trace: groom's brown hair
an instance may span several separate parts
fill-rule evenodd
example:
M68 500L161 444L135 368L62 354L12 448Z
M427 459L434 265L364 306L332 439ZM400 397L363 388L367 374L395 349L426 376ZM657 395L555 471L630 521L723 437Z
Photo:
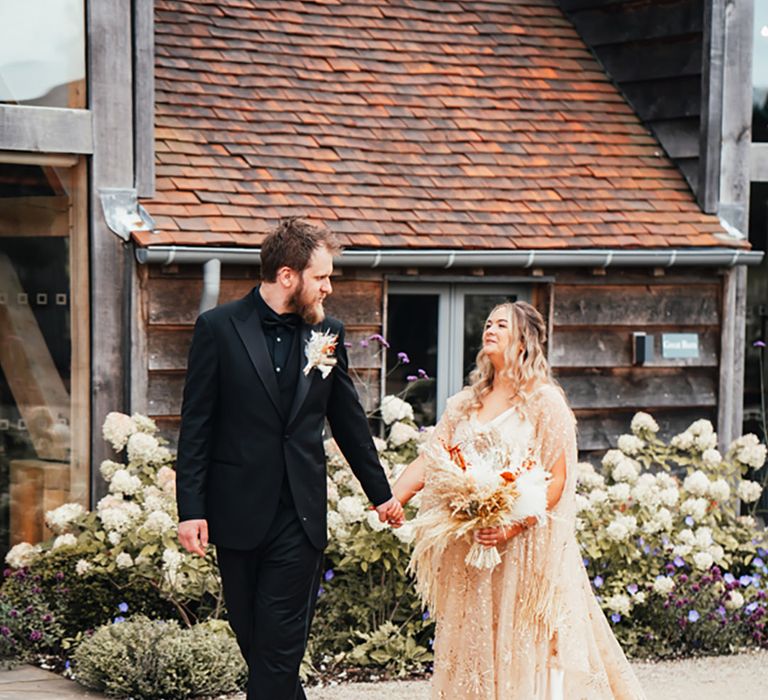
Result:
M275 282L278 270L285 266L301 273L308 265L314 251L323 245L333 255L340 253L341 248L334 234L326 227L312 224L302 217L287 217L280 220L274 231L267 236L261 247L261 279L267 282Z

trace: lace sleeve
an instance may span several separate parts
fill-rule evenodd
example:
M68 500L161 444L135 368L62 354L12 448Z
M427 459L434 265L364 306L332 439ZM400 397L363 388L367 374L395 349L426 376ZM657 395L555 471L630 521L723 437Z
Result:
M565 453L567 464L572 464L576 457L576 445L575 418L564 397L560 390L554 386L545 386L538 390L532 399L535 406L535 420L534 427L542 464L548 471L552 469L560 457Z
M432 428L419 450L420 454L428 456L437 452L441 449L443 442L448 443L452 442L454 433L456 426L463 416L462 407L471 394L466 390L462 390L447 400L445 409L440 419L434 428Z

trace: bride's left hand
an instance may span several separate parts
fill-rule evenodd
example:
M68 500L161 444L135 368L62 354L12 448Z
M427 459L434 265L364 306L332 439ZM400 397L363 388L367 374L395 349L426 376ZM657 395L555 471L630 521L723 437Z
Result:
M494 546L502 544L506 541L520 532L521 528L515 525L514 526L486 528L479 529L474 531L474 537L475 541L485 546Z

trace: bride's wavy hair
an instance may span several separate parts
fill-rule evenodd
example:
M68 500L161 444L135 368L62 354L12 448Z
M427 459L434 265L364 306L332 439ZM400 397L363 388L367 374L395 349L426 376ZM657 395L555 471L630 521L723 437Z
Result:
M544 352L544 345L547 339L546 324L542 316L536 308L523 300L498 304L490 313L488 317L499 310L504 310L509 325L510 342L504 353L504 368L500 371L504 378L510 381L513 388L513 393L509 400L516 398L524 401L529 390L543 382L550 383L559 388L557 382L552 378L549 365ZM471 393L465 405L465 411L477 410L481 407L483 399L492 389L496 371L485 350L481 348L477 356L475 369L470 373L468 387ZM523 348L517 353L521 344Z

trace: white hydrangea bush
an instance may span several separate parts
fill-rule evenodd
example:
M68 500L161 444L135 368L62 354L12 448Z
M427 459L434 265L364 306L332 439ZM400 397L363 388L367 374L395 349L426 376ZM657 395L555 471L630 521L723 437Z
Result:
M329 668L347 663L360 665L360 645L372 635L381 634L390 639L387 625L394 625L396 641L391 640L391 651L377 656L376 665L387 666L413 662L416 666L430 659L429 640L433 637L432 620L423 610L407 571L415 531L409 521L398 529L381 522L334 441L329 439L325 444L328 466L328 542L309 656L315 665ZM415 457L428 432L416 428L411 406L397 397L386 397L380 409L386 437L374 439L380 460L391 484ZM407 519L413 518L420 499L417 495L406 507Z
M765 463L766 449L753 434L734 440L724 456L717 449L717 436L711 423L700 419L666 443L658 437L659 426L651 415L640 412L631 421L631 433L618 438L618 449L609 450L603 457L600 472L587 462L578 465L577 482L578 536L593 586L605 612L614 623L631 615L635 606L652 602L655 595L660 606L676 585L671 571L688 571L705 576L714 566L722 571L751 562L766 544L765 532L751 515L741 515L742 503L755 504L762 492L762 485L745 477Z
M119 572L147 579L168 599L177 606L183 619L188 619L187 602L199 600L208 594L220 598L220 583L212 552L204 559L183 550L178 541L178 521L175 494L175 472L173 468L173 455L159 435L155 422L140 414L128 415L112 411L105 419L102 434L118 454L124 453L125 463L105 459L100 466L100 473L106 482L108 493L99 501L91 513L77 503L67 503L45 514L46 523L56 537L39 545L21 543L9 551L5 562L12 568L28 567L36 558L65 547L74 548L83 556L76 562L75 573L80 576L99 574L112 575Z

